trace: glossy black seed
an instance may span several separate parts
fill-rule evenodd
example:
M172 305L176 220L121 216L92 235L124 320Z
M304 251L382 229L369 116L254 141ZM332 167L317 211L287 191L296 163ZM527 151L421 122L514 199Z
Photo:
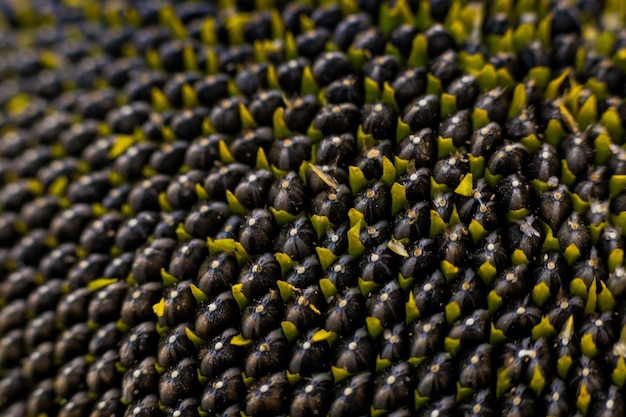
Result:
M132 261L132 267L130 272L137 283L142 284L149 282L161 282L161 270L169 265L170 257L174 250L176 243L173 239L167 238L162 238L155 240L140 250Z
M210 114L210 120L211 126L215 128L218 132L226 134L235 134L241 127L240 110L239 112L240 105L246 105L246 100L241 97L234 97L220 100L218 104L214 106Z
M341 103L343 104L331 105L326 105L320 110L315 118L314 124L314 128L320 130L325 135L340 135L346 133L355 133L359 124L360 116L360 112L357 106L351 103Z
M387 140L384 140L371 147L364 147L353 162L353 166L359 168L367 180L380 179L384 174L388 174L385 167L385 157L389 162L393 157L393 147L391 141Z
M439 114L438 99L435 104L431 103L432 97L428 96L423 96L426 92L426 86L427 82L426 71L422 68L410 69L400 73L398 77L393 82L392 87L395 92L395 98L400 108L405 108L403 121L410 124L413 129L413 124L405 118L407 117L408 105L413 102L412 107L413 111L411 119L414 122L424 123L424 127L430 127L435 128L438 123L438 117L430 123L424 112L422 112L424 105L419 105L420 99L429 97L425 105L428 109L435 111L435 115Z
M377 409L393 410L403 406L411 407L413 383L412 371L409 363L403 362L387 369L386 371L378 375L374 384L374 396L372 400L372 406Z
M271 186L274 180L274 176L270 171L263 169L259 169L251 172L241 180L234 190L234 194L238 201L245 207L249 209L264 207L267 203L268 194Z
M279 90L270 90L266 91L263 91L257 94L250 103L248 107L251 114L258 125L263 126L267 126L272 125L273 115L276 109L285 105L283 98L283 93Z
M19 327L23 327L27 322L26 314L27 308L27 304L25 300L15 300L3 307L0 313L1 324L0 325L0 331L3 333Z
M502 409L504 415L517 415L521 417L529 417L535 415L535 408L536 404L535 395L531 388L525 385L517 385L504 394Z
M546 415L563 416L570 415L573 407L571 401L565 382L559 378L554 378L547 387L542 396L544 403L545 411Z
M93 417L118 416L122 416L126 407L120 401L121 394L119 388L113 388L108 390L99 396L92 409L92 411L89 417Z
M369 28L358 33L355 37L353 42L350 46L351 50L359 50L371 56L383 55L385 48L385 38L378 28ZM370 72L368 68L364 68L366 75ZM372 60L368 63L372 66Z
M543 145L534 152L528 162L528 175L532 178L547 182L553 177L558 178L561 174L561 162L557 150L549 144L541 144Z
M405 108L402 118L403 122L409 125L413 131L417 131L421 129L429 127L433 129L438 127L440 120L440 109L439 98L434 95L423 95L425 96L420 96L411 101Z
M167 370L161 375L159 383L159 396L160 402L170 407L175 406L178 401L185 398L194 396L198 392L200 387L196 372L196 362L195 358L186 358Z
M124 207L127 202L128 197L132 189L131 184L123 184L115 188L110 189L106 195L102 200L102 205L105 209L110 210L115 210L120 211Z
M346 168L350 162L351 162L356 149L356 140L354 136L348 133L349 134L336 135L325 137L320 143L316 153L316 162L323 165L335 165L342 168Z
M183 89L186 85L188 87L199 81L200 78L198 74L192 73L178 73L169 78L163 88L163 92L170 104L175 107L181 107L183 104Z
M483 343L467 351L461 358L459 364L459 383L464 387L470 388L475 390L487 388L489 386L495 367L495 356L493 346L487 343Z
M378 340L379 346L378 350L381 359L388 360L393 363L402 361L408 358L409 348L409 336L407 328L402 322L394 326L390 329L385 329L382 334L382 337Z
M274 330L261 339L251 347L245 362L246 364L245 372L248 377L256 378L282 370L281 361L288 355L289 349L287 340L281 330Z
M109 350L90 365L86 375L86 384L90 391L100 393L105 391L118 385L122 375L117 370L115 365L119 358L118 352L114 350Z
M272 129L266 127L262 127L257 129L246 131L242 135L235 138L230 147L230 149L234 157L240 162L253 167L256 165L257 155L260 149L262 149L267 153L274 140Z
M80 97L77 104L79 114L81 115L83 119L87 119L104 120L109 112L115 107L115 92L111 89L105 88L105 89L93 91Z
M375 342L371 337L365 327L361 327L351 334L345 335L337 344L335 358L333 365L343 369L351 373L359 373L373 368L376 360L376 347Z
M244 164L234 163L226 166L219 166L212 170L208 176L204 179L204 188L212 199L226 200L226 190L233 192L239 183L249 172L250 168Z
M391 236L392 231L390 226L387 220L382 220L372 225L367 227L362 230L359 236L359 240L363 246L367 249L371 249L383 243L387 243Z
M132 251L138 248L147 241L155 227L159 218L157 212L142 212L121 224L115 235L115 246L125 252Z
M194 237L200 239L205 239L216 234L230 214L228 206L225 202L214 201L209 203L205 202L197 203L191 210L184 222L185 230Z
M164 175L155 175L134 185L128 197L128 203L134 212L149 211L160 211L160 206L158 197L160 193L166 190L170 181L170 178Z
M335 398L331 405L329 415L335 417L346 415L361 415L365 413L369 410L370 399L373 392L373 377L371 373L367 372L356 375L352 377L335 388Z
M307 205L306 189L304 184L297 174L292 171L285 176L274 181L269 191L268 200L270 206L277 210L282 210L291 214L298 214L302 212Z
M59 279L51 279L38 286L35 290L31 292L26 300L28 309L30 311L36 316L47 310L55 310L58 303L62 296L63 290L63 280ZM24 300L15 300L21 302Z
M358 278L360 274L360 267L357 258L353 257L350 255L341 255L333 264L328 267L324 273L324 276L330 280L336 288L343 290L358 285Z
M416 168L430 168L434 165L436 158L436 140L434 132L431 128L424 128L412 134L403 139L399 146L397 153L397 157L414 162Z
M149 282L133 288L130 288L121 306L120 313L120 317L124 323L130 326L134 326L153 318L152 306L158 302L162 293L162 286L160 282Z
M324 319L324 313L326 309L326 301L321 291L317 285L313 285L298 290L297 294L287 303L285 314L285 320L294 324L299 330L309 329L322 326Z
M455 51L451 50L447 50L440 55L434 58L430 65L430 71L432 75L441 81L444 86L446 86L462 75L462 68ZM478 90L475 85L470 84L466 88L470 91L465 92L466 95L471 96L478 93ZM459 106L460 109L467 108L471 104L471 100L469 104L461 103L465 106ZM472 87L474 87L474 91L472 91Z
M568 216L570 214L572 206L570 194L568 190L563 184L554 189L541 193L538 206L540 218L549 225L553 231L558 231L559 227Z
M350 103L359 106L363 104L364 96L364 89L361 80L357 77L353 75L347 75L330 83L326 89L325 96L328 102L333 104Z
M463 412L463 415L469 417L496 417L496 400L490 389L484 389L474 394L464 401L459 404L458 407L459 411Z
M439 260L434 242L428 238L423 238L418 240L411 246L407 250L409 257L404 260L400 268L400 271L405 278L426 276L431 274L439 265Z
M421 314L428 316L437 313L441 311L445 303L449 298L449 289L445 278L439 270L436 270L427 277L420 277L413 288L414 302Z
M182 400L171 408L166 411L166 417L199 417L199 400L193 397L182 399Z
M561 143L561 151L568 168L578 179L582 179L587 173L587 171L592 162L591 158L593 150L584 134L580 133L568 136Z
M229 327L233 320L238 320L239 316L239 307L236 301L233 297L231 291L226 291L210 299L199 307L195 321L194 329L197 335L204 339L213 337Z
M289 405L288 400L291 391L289 383L284 373L280 372L274 374L262 377L255 381L248 391L245 402L245 410L246 414L261 417L277 416L286 411Z
M410 343L409 353L411 357L421 357L431 355L442 350L445 337L448 331L448 327L443 313L438 313L422 318L415 322L409 327Z
M499 181L495 189L497 201L500 203L502 208L508 212L518 212L524 209L527 210L532 210L534 203L534 193L532 192L530 183L521 175L517 174L512 174Z
M317 244L317 234L310 220L305 216L298 219L283 226L278 234L275 241L274 248L278 252L287 254L291 259L300 260L316 253L315 248Z
M246 306L242 312L241 327L241 334L247 339L256 339L268 333L279 325L284 313L284 304L281 299L279 291L271 290L257 300Z
M388 247L387 243L383 243L366 252L360 259L360 278L364 281L374 282L378 284L386 283L397 277L398 270L397 265L397 258L394 252Z
M123 220L123 218L120 214L113 212L106 214L103 216L92 222L85 228L80 237L80 244L88 253L107 253L115 242L115 235Z
M565 277L567 273L567 269L565 261L562 255L557 252L546 252L543 256L539 264L538 263L533 272L534 280L534 286L545 284L551 297L555 297L560 290L563 283L563 277Z
M618 336L616 318L612 312L605 312L603 313L594 313L586 317L581 326L579 332L581 340L586 339L590 339L598 350L603 351L609 349L617 340Z
M312 329L293 343L291 358L288 365L289 372L293 374L298 374L304 377L310 377L313 373L320 372L324 372L330 370L330 360L331 350L327 340L315 340L315 334L320 329Z
M593 416L602 416L606 415L611 416L617 416L624 412L625 404L623 395L618 386L611 384L607 390L599 394L592 409Z
M10 211L19 212L24 205L35 197L33 192L29 189L28 182L24 180L11 183L4 186L0 193L0 207L5 211ZM46 165L49 161L38 162L37 161L37 166ZM34 176L34 174L30 176Z
M452 357L448 352L438 353L431 358L424 361L418 368L416 372L416 376L417 384L416 388L420 395L431 398L440 395L444 395L453 393L455 388L456 374L456 367Z
M88 318L92 323L105 324L112 321L116 321L119 317L121 307L128 290L128 286L124 281L113 283L99 290L91 299L88 309Z
M206 384L201 400L201 409L206 412L213 413L226 409L227 407L238 403L244 399L246 394L247 389L242 378L242 371L238 368L232 367L221 375L217 375Z
M341 184L334 190L329 190L321 191L313 200L311 207L312 213L319 216L325 216L334 224L340 224L347 220L348 211L352 206L352 191L346 186Z
M370 17L365 13L361 13L349 16L340 22L335 29L333 38L333 42L342 50L347 50L354 40L357 34L365 30L371 26Z
M156 360L154 357L147 357L126 372L123 378L121 387L122 395L121 400L126 402L135 401L156 391L159 384L159 375L155 368Z
M163 161L168 163L161 166L161 171L157 170L166 174L173 174L174 167L178 170L182 162L193 170L208 171L219 158L219 152L218 148L220 140L225 140L224 136L218 134L214 134L207 137L201 137L196 139L188 145L183 142L173 142L171 152L178 154L183 147L186 151L180 164L178 161L174 164L171 163L171 158L168 152L164 153L164 157L168 154L167 158Z
M239 335L239 329L231 328L226 330L219 335L210 340L198 350L198 358L200 361L200 369L203 375L207 377L216 377L221 373L239 364L244 357L246 351L244 347L231 342L233 337ZM270 337L271 333L266 337Z
M298 51L298 55L307 59L313 61L324 51L331 34L330 31L325 28L318 28L298 35L296 39L296 46ZM300 89L293 91L296 92Z
M21 329L15 329L4 334L0 340L0 365L5 369L9 368L10 365L19 361L25 353L24 338L24 331Z
M19 216L29 230L40 228L47 228L60 208L58 198L50 196L40 197L24 205L21 210ZM6 226L6 231L0 233L1 234L7 233L13 238L12 242L16 237L8 227L8 223L4 228L0 225L4 230ZM1 218L9 217L5 215ZM0 237L0 241L5 238Z
M268 153L268 161L279 169L285 171L297 171L303 161L311 160L311 152L312 144L309 138L305 136L298 135L281 140L274 141L271 146Z
M23 358L22 368L24 376L33 382L42 380L45 378L53 376L57 369L57 364L58 362L54 352L55 347L53 342L43 342L36 346L33 350L31 354Z
M317 373L309 379L304 379L295 386L291 399L290 416L295 417L311 417L319 415L324 415L327 411L330 405L333 385L332 376L328 373Z
M151 155L149 162L150 167L160 174L172 175L178 172L185 159L185 155L188 148L188 143L181 141L177 141L170 144L168 143L164 144ZM199 169L205 168L202 165ZM192 166L191 168L197 168Z
M54 388L52 379L44 379L38 383L36 387L29 393L26 402L26 412L31 415L36 415L45 412L56 412L56 407L54 402L55 398Z
M503 234L503 241L508 250L512 252L519 250L525 255L528 260L536 258L541 248L542 240L542 230L538 220L531 215L523 219L518 220L510 224Z
M296 93L300 91L302 82L302 75L304 70L309 64L308 58L300 57L283 63L276 69L277 79L283 91L290 93ZM322 33L321 31L316 31L315 34ZM302 56L302 53L298 54Z
M591 245L591 238L589 229L587 225L578 213L572 212L562 223L556 234L562 251L564 251L572 244L584 257L588 252Z
M342 15L340 10L338 6L333 4L327 4L329 5L320 6L314 9L311 14L310 18L314 23L316 27L324 27L330 30L334 29L341 20Z
M118 343L122 334L117 328L117 323L111 322L101 327L93 333L88 343L88 351L91 355L98 356L110 349L118 349Z
M141 361L145 358L156 354L157 350L157 344L159 339L154 322L146 321L130 329L121 340L119 346L119 353L121 365L128 368Z
M239 272L239 267L234 253L230 252L223 252L207 257L198 270L198 288L206 295L210 297L218 294L223 291L227 290L232 284L236 283Z
M242 245L248 254L253 255L263 253L272 246L274 238L276 234L276 224L273 216L269 210L257 208L250 212L246 217L239 234L239 241Z
M203 183L205 174L203 171L193 170L180 175L168 184L166 192L167 202L171 205L173 209L189 210L198 200L198 195L196 191L196 186Z
M549 307L547 316L551 324L557 328L562 328L571 315L574 319L579 320L584 310L584 300L579 297L575 296L568 298L564 296L559 296ZM569 344L569 341L563 345L567 350L572 348L578 351L578 347L575 343ZM566 337L575 337L575 335L570 335Z
M411 51L413 41L414 37L418 34L418 29L413 25L407 23L403 23L403 24L396 26L392 31L390 35L390 41L391 45L398 49L402 56L408 57Z
M527 306L523 301L515 304L505 310L502 314L495 322L495 327L503 332L506 337L511 338L519 338L529 336L533 327L539 324L541 320L541 310L534 306Z
M63 296L56 308L56 314L58 321L59 319L65 328L69 327L74 324L86 320L88 315L87 313L92 293L88 288L79 288Z
M431 212L429 202L420 202L422 203L417 203L403 211L400 211L395 217L393 227L393 236L397 239L408 239L412 241L428 237L430 234L430 228ZM413 266L407 266L407 273Z
M488 341L490 328L490 315L488 311L483 309L480 309L475 311L470 315L460 320L457 320L452 326L448 335L449 338L458 340L462 346L475 346Z
M192 341L188 338L186 324L181 324L161 335L157 350L157 360L160 366L167 368L174 366L185 358L192 356L195 356L195 346Z
M198 269L209 253L206 246L206 242L202 239L191 239L191 240L181 243L172 255L172 258L169 265L168 272L179 279L186 280L195 278L198 272Z
M285 123L290 130L295 132L306 133L311 123L315 117L320 107L320 105L316 97L312 95L304 95L288 102L284 112L283 118Z
M303 289L317 284L323 273L320 263L316 254L303 259L292 268L285 276L285 281L296 288Z
M368 224L372 224L382 219L389 217L391 206L391 196L389 187L384 182L378 182L365 188L356 195L354 203L354 208L364 215L364 219Z
M428 55L431 59L438 56L448 49L456 49L456 45L454 40L450 33L440 24L436 23L429 28L424 32L428 45Z
M365 301L358 287L353 287L333 296L329 302L328 309L326 316L326 323L324 327L327 330L333 331L341 335L349 334L364 324L366 309Z
M54 381L54 387L56 395L63 398L69 398L71 394L85 387L85 379L88 369L88 364L85 358L81 357L76 357L64 365L58 370L57 375Z
M139 398L136 399L128 405L124 414L124 417L160 417L162 413L159 406L159 402L158 396L152 394L148 394ZM122 401L126 401L128 400L124 397L124 393L121 394Z
M172 327L181 323L187 322L192 315L196 307L197 303L190 286L192 281L183 281L171 286L164 291L163 302L163 315L159 316L158 320L160 324L168 327Z
M28 295L36 288L39 277L35 268L22 268L7 275L5 280L0 285L0 297L7 302L28 297Z

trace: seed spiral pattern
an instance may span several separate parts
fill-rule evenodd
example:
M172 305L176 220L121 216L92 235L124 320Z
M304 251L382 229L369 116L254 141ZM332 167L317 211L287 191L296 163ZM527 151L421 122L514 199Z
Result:
M0 416L124 417L503 416L623 416L626 412L626 269L624 255L626 219L626 3L620 0L235 0L170 2L158 0L6 0L0 8Z

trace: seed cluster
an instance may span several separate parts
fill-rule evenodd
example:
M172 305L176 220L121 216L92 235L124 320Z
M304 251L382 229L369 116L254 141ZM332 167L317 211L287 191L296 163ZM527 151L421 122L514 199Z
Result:
M622 416L626 411L626 271L624 255L626 220L626 5L621 1L477 0L225 0L210 2L29 0L0 3L0 415L38 417L337 416Z

